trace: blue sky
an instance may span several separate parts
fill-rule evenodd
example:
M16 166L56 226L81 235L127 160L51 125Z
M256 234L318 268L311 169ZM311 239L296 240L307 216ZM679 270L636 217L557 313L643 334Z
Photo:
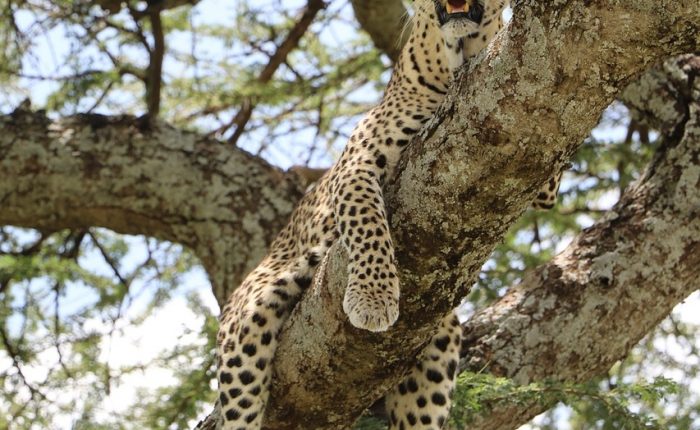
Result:
M202 321L202 316L194 314L186 305L187 294L197 294L216 315L219 309L213 298L208 280L202 269L198 268L183 275L174 298L136 329L125 325L114 335L105 339L103 359L115 366L131 364L155 355L161 350L174 342L183 341L176 336L179 332L190 330L196 332ZM25 60L25 72L32 75L49 76L63 76L71 71L61 66L62 60L70 51L71 46L64 27L58 27L35 38L34 58ZM101 412L105 420L120 408L126 408L135 398L135 392L140 387L153 387L159 381L168 381L173 376L169 370L155 366L142 373L123 379L115 388L108 398L104 399ZM5 112L9 111L26 96L30 96L35 106L42 106L57 84L37 79L22 79L18 90L10 93L0 94L0 109ZM235 21L235 12L240 5L239 1L203 0L196 8L195 22L226 24ZM63 310L67 315L97 300L93 289L73 282L62 299ZM348 41L348 33L355 31L351 24L353 14L346 3L341 14L349 23L339 21L337 26L326 28L321 36L326 43L341 46ZM124 270L128 271L146 258L145 238L129 236L124 239L130 244L129 254L123 260ZM299 162L294 151L273 150L265 154L271 162L283 168ZM96 272L108 275L112 272L94 249L81 258L81 263ZM678 311L682 319L700 324L697 295ZM593 134L599 140L617 140L624 136L626 128L620 126L595 130ZM169 36L168 45L191 50L191 39L185 32ZM226 47L218 44L200 43L195 47L213 57L224 55ZM196 72L170 59L165 65L168 74L191 74ZM134 299L133 307L129 311L136 316L150 300L149 292ZM56 425L56 429L68 429L75 417L66 413ZM40 380L47 371L40 366L29 369L28 376ZM367 87L366 93L358 92L355 97L368 100L376 99L377 93ZM326 167L332 161L327 154L320 154L312 162ZM22 27L30 26L33 16L18 14L18 24ZM99 319L90 322L96 330L105 331L109 328ZM305 5L302 0L284 1L285 7ZM680 349L667 341L663 346L676 355ZM606 207L611 205L618 196L609 196L608 201L597 202ZM280 1L269 1L261 4L273 10ZM55 365L56 356L46 356L46 366ZM134 288L148 290L142 280ZM28 241L33 233L23 233ZM560 413L565 418L567 412L563 409ZM20 323L10 321L9 327ZM302 140L313 137L301 135ZM95 66L109 66L98 62ZM124 103L130 103L126 95ZM4 359L0 355L0 367ZM561 430L567 429L562 423ZM188 339L194 343L198 339Z

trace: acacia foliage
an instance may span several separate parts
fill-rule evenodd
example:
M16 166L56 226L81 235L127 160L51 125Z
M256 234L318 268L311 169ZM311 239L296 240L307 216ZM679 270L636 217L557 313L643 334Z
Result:
M8 114L29 95L33 109L44 109L53 117L85 112L157 116L179 127L218 137L227 144L241 146L279 166L302 165L327 166L343 144L359 114L376 101L386 83L390 61L376 50L356 22L347 2L240 2L208 1L144 2L7 0L0 21L0 109ZM214 312L188 283L198 262L182 247L145 238L124 237L96 228L58 232L23 230L7 226L0 229L0 401L0 428L186 428L212 401ZM697 378L697 328L674 314L649 335L626 361L615 366L606 377L580 386L545 382L523 387L482 374L462 376L453 425L459 429L478 408L478 396L512 402L538 399L549 404L562 401L571 407L551 411L530 427L543 429L560 428L566 422L575 429L652 428L690 429L699 425L700 401L691 389ZM526 213L485 266L464 310L489 305L517 281L527 269L547 260L581 229L598 219L648 162L657 144L657 134L630 120L626 108L617 102L607 111L573 161L562 188L560 203L555 211ZM130 330L147 327L165 306L182 298L196 318L171 347L145 360L115 364L110 358L110 345ZM140 389L127 408L109 406L120 387L156 369L165 372L164 385ZM382 425L369 417L358 424L364 429ZM667 373L674 381L653 377ZM673 348L662 348L663 342L678 344Z

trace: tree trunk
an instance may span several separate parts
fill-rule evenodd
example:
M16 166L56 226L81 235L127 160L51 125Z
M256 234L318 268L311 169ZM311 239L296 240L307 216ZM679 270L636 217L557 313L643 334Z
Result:
M409 147L396 182L388 186L387 196L402 281L401 317L386 334L363 333L349 326L340 309L344 261L336 252L331 257L325 283L303 299L284 329L279 349L267 426L274 429L343 428L403 375L441 317L459 303L492 250L533 198L540 186L558 171L589 133L604 109L628 83L651 65L671 55L696 50L700 13L700 5L693 2L674 2L661 12L655 2L638 2L622 5L610 2L544 3L531 1L517 4L508 31L497 39L479 63L459 79L448 99L421 137Z
M522 283L514 287L497 303L478 313L466 323L462 369L491 372L496 375L509 377L522 384L548 379L581 382L604 373L617 361L625 357L633 346L671 311L674 306L700 287L700 79L700 57L690 55L667 63L662 71L654 70L626 91L624 99L646 112L637 116L666 131L662 147L642 177L625 192L620 201L604 218L578 236L567 249L548 263L527 274ZM533 403L522 405L486 405L492 409L469 426L470 430L505 430L517 427L546 409L545 405Z
M511 25L468 72L461 75L442 109L405 155L398 177L386 193L402 280L401 318L386 334L369 333L351 328L341 310L345 263L341 252L331 252L324 275L295 310L282 334L266 427L273 429L344 429L407 370L438 321L467 293L484 261L544 183L564 165L589 132L604 109L635 76L667 57L696 50L700 33L700 5L696 0L668 2L636 1L545 2L530 0L517 3ZM150 235L190 245L204 262L220 303L261 255L299 196L299 187L285 175L261 161L239 151L160 125L153 130L143 129L135 121L104 119L68 124L47 122L19 112L2 120L4 132L0 139L0 177L11 178L0 183L0 223L47 229L101 225L122 232ZM602 311L585 301L586 292L606 306L606 332L628 348L639 338L636 333L616 329L613 312L635 312L623 290L636 283L648 286L638 303L646 305L655 296L654 306L643 315L647 325L662 318L682 294L667 282L681 278L697 260L697 244L687 235L697 232L697 200L684 196L697 183L697 129L689 119L683 143L669 148L644 179L648 184L685 184L657 191L649 185L627 195L616 217L604 220L597 237L615 228L613 238L595 243L581 241L551 265L576 272L537 272L511 294L511 300L532 297L514 310L526 314L521 321L500 301L501 312L514 317L505 324L479 325L474 318L467 347L472 365L492 354L504 361L492 370L521 379L542 377L535 365L542 354L562 369L551 377L569 378L568 368L590 375L602 369L604 360L619 358L622 348L602 358L588 350L567 352L570 362L561 363L551 348L567 339L538 337L554 334L550 325L573 318L558 307L572 299L581 317L578 324L592 324ZM616 259L634 259L634 233L652 241L637 250L654 257L654 269L633 273L640 266L620 267ZM474 337L480 332L521 338L511 343ZM504 347L523 349L508 362ZM664 227L643 222L650 216L665 222ZM581 291L575 289L577 280L588 285ZM685 247L662 240L681 240ZM627 239L630 248L616 248Z

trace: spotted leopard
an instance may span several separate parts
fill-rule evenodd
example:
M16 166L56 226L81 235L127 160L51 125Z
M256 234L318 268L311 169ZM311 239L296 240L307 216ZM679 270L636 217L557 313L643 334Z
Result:
M393 174L402 152L423 124L430 119L443 99L455 70L484 47L502 26L501 13L506 4L504 0L416 0L409 38L397 63L381 103L370 111L354 130L344 151L337 162L302 199L287 225L272 243L268 254L232 294L222 310L217 341L219 397L217 407L222 415L216 427L226 430L261 429L266 404L278 333L288 315L310 284L315 271L331 245L340 240L349 255L348 280L342 307L353 326L372 331L384 331L395 322L399 313L399 280L381 187ZM457 367L461 330L455 315L448 315L444 320L410 375L386 396L391 429L439 429L446 420ZM534 205L548 207L553 203L552 186L548 183Z

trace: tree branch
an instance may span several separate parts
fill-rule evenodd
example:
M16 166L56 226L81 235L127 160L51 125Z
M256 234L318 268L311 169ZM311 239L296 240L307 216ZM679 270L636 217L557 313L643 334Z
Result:
M524 280L496 304L478 313L466 323L462 367L474 371L487 371L525 384L546 379L581 382L604 373L617 361L621 359L682 300L700 288L700 129L700 63L700 57L685 56L647 74L625 92L625 96L648 108L646 118L657 124L665 118L669 130L683 129L681 133L672 132L664 138L663 146L641 179L626 190L619 203L597 224L583 232L564 252L525 276ZM470 430L499 430L515 428L546 409L546 405L533 404L503 404L487 405L492 409L469 426ZM678 113L672 121L668 111L677 109ZM660 69L667 71L666 80L661 80ZM666 98L675 93L677 98Z
M560 3L525 1L516 5L508 32L500 36L483 59L468 75L462 75L440 112L422 136L407 149L399 177L386 193L402 280L401 318L385 335L362 332L350 327L341 310L345 263L336 251L330 258L325 282L302 300L283 331L275 365L276 370L266 428L335 428L351 421L403 375L441 317L455 307L468 290L483 263L509 227L525 209L541 185L564 165L598 120L600 113L634 77L662 58L696 49L699 31L700 5L688 2L668 4L662 11L653 0L622 4L602 1Z
M87 115L51 122L41 115L18 111L11 115L0 117L0 178L0 225L14 225L50 231L66 228L82 228L103 226L122 233L147 235L184 244L193 248L208 270L217 298L222 302L243 277L261 257L275 234L283 225L302 192L295 175L286 175L262 160L242 151L192 133L182 132L158 123L152 129L136 118Z
M153 39L153 46L149 51L149 56L150 60L147 73L148 77L146 84L146 97L147 111L151 119L157 118L160 110L161 98L162 74L162 70L165 51L165 38L161 20L160 11L154 10L149 12L149 19L151 24Z
M283 333L275 364L276 373L266 425L274 429L344 427L404 373L439 319L454 307L469 288L484 260L545 181L566 162L597 120L602 110L634 76L665 57L697 49L700 21L700 5L696 2L667 2L662 10L653 0L630 2L540 2L529 0L516 5L511 26L469 74L461 77L444 107L420 139L408 149L399 178L386 191L402 280L401 320L386 334L367 333L350 327L340 309L346 265L340 252L332 252L323 281L299 304ZM101 225L124 233L143 233L192 246L206 266L221 302L264 251L266 245L285 220L300 191L278 171L256 158L205 139L157 124L152 131L133 119L109 119L97 116L52 123L38 116L20 112L1 118L0 163L0 182L0 223L47 229ZM622 281L613 267L610 288L616 289ZM600 249L611 253L613 242ZM662 174L658 167L647 178Z
M163 0L151 1L153 0L144 2L148 5L142 10L135 10L134 18L139 19L153 12L160 12L180 7L180 6L189 5L193 7L201 0ZM123 4L123 0L98 0L94 2L107 11L114 14L119 12L122 8Z
M403 46L410 31L404 31L405 25L409 15L401 0L352 0L351 2L356 18L362 27L370 36L376 48L382 51L394 62L397 60Z
M274 74L281 64L283 64L290 52L297 47L301 39L313 21L318 12L327 6L324 0L308 0L307 5L300 19L290 31L285 39L270 58L267 65L263 69L258 77L257 82L261 84L269 82ZM251 97L247 97L243 102L239 110L233 119L230 125L235 125L236 129L228 141L235 145L242 135L255 107L255 102Z

